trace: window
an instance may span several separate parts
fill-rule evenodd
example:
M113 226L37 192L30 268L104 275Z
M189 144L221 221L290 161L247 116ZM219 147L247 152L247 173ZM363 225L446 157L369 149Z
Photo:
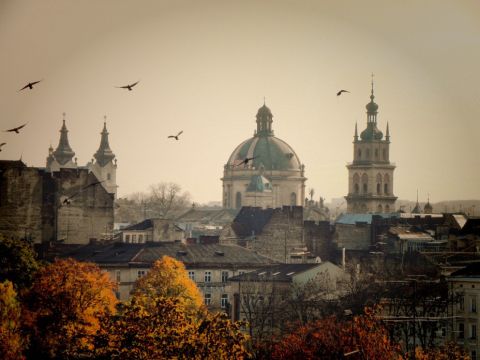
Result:
M229 272L227 271L222 271L222 281L223 283L227 282L229 276Z
M383 149L383 160L386 160L386 149Z
M195 281L195 272L193 271L188 271L188 275L191 280L194 281Z
M384 194L388 195L389 191L388 189L388 185L386 182L384 185Z
M211 282L211 271L205 271L204 280L204 282L208 283Z
M116 280L119 284L121 280L121 272L120 270L116 270Z
M146 273L146 271L144 270L138 270L137 274L137 278L139 279L145 275Z
M472 324L471 327L470 336L471 334L471 339L476 339L477 335L477 328L475 324Z
M361 149L358 149L358 156L360 160L362 156L362 152Z
M107 180L111 180L111 174L109 173L107 173Z
M238 275L242 275L246 272L244 271L240 271L239 270Z
M297 196L295 192L292 192L290 196L290 205L293 206L297 205Z
M375 149L375 158L378 158L378 149Z
M379 183L377 183L377 194L380 195L381 193L381 184Z
M136 234L133 234L131 235L132 243L136 243Z
M222 309L226 309L227 308L228 300L228 294L222 294L221 299L221 307Z
M459 339L464 339L464 325L463 323L459 323L458 326L458 335Z
M472 350L471 353L471 359L473 360L477 360L477 355L475 350Z
M143 236L141 233L138 237L138 241L139 243L143 243Z
M363 185L363 193L367 193L368 189L368 186L365 182Z
M356 183L354 185L354 193L357 194L359 193L359 185L360 184Z
M459 310L464 311L464 298L465 297L461 296L459 298Z
M211 294L207 293L204 295L205 305L210 305L211 303Z
M471 297L470 306L470 310L472 313L476 313L477 311L476 297Z
M130 242L130 235L125 235L125 242L128 242L126 243Z
M239 192L237 192L236 195L236 208L238 209L242 207L242 194Z
M366 158L369 159L370 157L370 151L368 148L366 151Z

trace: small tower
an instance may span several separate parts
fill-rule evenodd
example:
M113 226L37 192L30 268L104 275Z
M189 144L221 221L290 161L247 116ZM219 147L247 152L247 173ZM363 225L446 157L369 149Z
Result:
M429 199L429 194L427 198L427 202L424 206L424 213L427 214L432 214L433 212L433 206L430 204Z
M60 130L60 137L59 144L54 152L50 145L49 151L49 155L47 158L47 162L46 167L48 171L59 171L60 168L76 168L77 164L72 160L75 154L75 153L70 146L68 138L68 131L66 126L65 113L63 113L63 122L62 126Z
M116 177L116 173L117 165L115 155L110 148L108 136L109 134L106 125L106 117L105 115L103 129L101 133L101 139L99 147L94 156L95 160L87 164L87 166L102 183L107 192L116 195L117 190Z
M349 191L346 197L348 213L389 213L395 211L395 202L397 198L393 193L393 174L395 167L389 160L390 133L388 123L386 129L386 135L384 140L382 131L378 130L377 123L378 106L374 101L374 92L373 73L372 75L370 102L366 105L367 115L367 127L358 135L357 124L355 124L353 162L347 165L349 176Z

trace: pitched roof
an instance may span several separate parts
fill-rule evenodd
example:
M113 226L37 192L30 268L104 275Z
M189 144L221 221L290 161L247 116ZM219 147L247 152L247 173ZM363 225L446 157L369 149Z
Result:
M251 236L254 234L260 234L265 226L270 220L275 210L271 208L264 209L257 207L243 207L235 218L231 226L237 236L242 237L240 238Z
M155 243L151 242L142 244L120 243L115 243L99 245L87 245L66 254L66 257L72 257L80 261L94 262L100 265L119 264L135 266L143 265L148 266L165 255L169 256L183 262L187 266L193 266L197 265L215 267L230 265L241 266L263 266L275 263L274 261L245 248L234 245L204 244L185 244L174 242L169 242Z
M151 219L146 219L136 224L131 225L121 230L145 230L153 227L153 223Z
M339 216L335 222L337 224L341 224L354 225L357 223L364 223L371 224L373 216L379 216L385 219L389 218L398 217L398 213L393 213L371 214L356 214L346 213L348 214L343 214Z
M236 215L238 211L237 209L191 209L176 218L176 221L180 223L199 222L203 224L214 223L229 223L233 220Z
M451 274L450 277L470 277L475 278L480 277L480 262L476 262L478 263L473 263L468 265L464 268L457 271Z
M235 276L229 279L231 281L263 281L286 282L291 282L294 276L316 267L321 266L325 263L303 263L301 264L280 264L268 267L266 267L247 273Z

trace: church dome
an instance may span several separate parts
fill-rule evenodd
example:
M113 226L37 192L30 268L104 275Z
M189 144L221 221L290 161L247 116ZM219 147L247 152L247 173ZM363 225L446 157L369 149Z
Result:
M383 136L383 133L377 127L375 123L369 123L366 129L362 132L360 136L362 140L368 141L375 140L382 140Z
M301 170L301 162L294 150L284 141L274 136L271 125L273 116L271 110L264 104L258 111L256 116L257 122L257 129L253 137L246 140L237 146L229 158L227 166L238 170L248 168L262 169L266 171L275 170ZM248 158L254 158L243 166L242 164Z

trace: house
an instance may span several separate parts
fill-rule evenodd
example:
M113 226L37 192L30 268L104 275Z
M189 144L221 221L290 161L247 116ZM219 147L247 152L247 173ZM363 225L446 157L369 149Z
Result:
M139 223L125 227L122 231L122 235L121 236L122 242L131 243L142 243L151 241L155 242L164 241L174 241L179 240L181 241L185 239L185 233L181 228L174 224L171 220L154 218L156 219L146 219Z
M275 329L282 328L285 323L293 320L287 314L292 304L301 307L313 306L313 312L321 311L317 306L318 300L331 301L339 297L344 291L343 285L348 280L348 276L342 268L330 262L323 262L319 263L287 264L279 264L258 269L251 272L235 276L229 279L231 286L230 292L233 299L232 320L245 320L248 324L250 334L258 336L263 332L275 332Z
M451 274L447 279L449 283L450 299L458 298L457 304L452 305L453 311L451 325L448 329L447 334L450 340L455 341L467 350L472 359L478 359L480 352L480 344L478 331L480 324L479 308L480 294L480 263L476 262L469 265L462 269Z
M212 310L226 310L231 300L227 287L227 281L230 277L255 270L262 267L275 264L270 258L264 257L244 248L237 246L230 246L215 244L184 244L180 242L165 242L130 243L118 242L119 243L92 244L84 246L64 255L66 257L71 257L79 261L93 262L109 273L111 278L119 283L117 297L123 301L128 300L136 280L146 274L155 261L160 259L165 255L176 259L184 263L189 276L196 284L202 292L207 306Z

